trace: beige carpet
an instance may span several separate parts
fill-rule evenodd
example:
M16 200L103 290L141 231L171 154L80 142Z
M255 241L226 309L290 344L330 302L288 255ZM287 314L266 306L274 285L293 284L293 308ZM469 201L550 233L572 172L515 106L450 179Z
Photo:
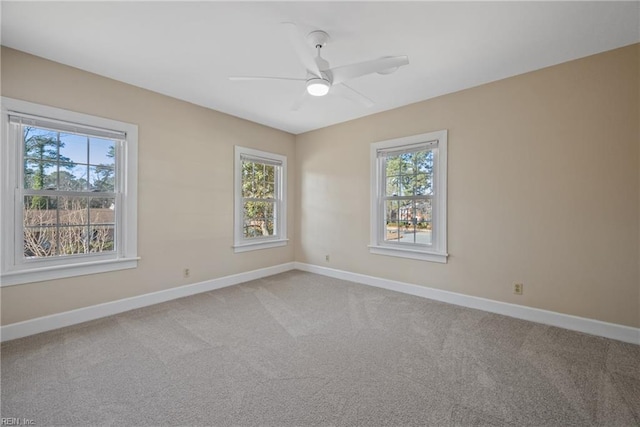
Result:
M36 425L270 425L285 426L329 425L362 426L439 425L640 426L640 347L605 339L297 271L287 273L138 310L68 328L2 344L2 416L32 419Z

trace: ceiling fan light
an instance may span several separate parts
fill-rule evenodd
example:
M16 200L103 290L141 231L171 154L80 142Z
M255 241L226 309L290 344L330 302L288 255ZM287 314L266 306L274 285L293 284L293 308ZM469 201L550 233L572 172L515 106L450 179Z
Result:
M328 93L330 88L330 84L327 80L319 78L314 78L307 81L307 91L310 95L315 96L323 96Z

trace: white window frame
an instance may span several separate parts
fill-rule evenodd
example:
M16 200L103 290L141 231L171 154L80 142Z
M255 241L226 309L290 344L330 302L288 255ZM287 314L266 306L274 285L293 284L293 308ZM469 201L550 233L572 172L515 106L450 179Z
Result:
M447 139L448 133L446 129L427 133L372 143L370 151L371 173L371 215L370 242L369 249L371 254L384 255L442 263L446 263L448 258L447 247ZM433 170L435 194L432 199L432 244L428 246L415 244L393 243L384 239L386 228L384 220L385 214L384 196L386 189L384 166L384 159L378 154L383 152L419 144L429 144L434 152L434 165Z
M287 233L287 160L286 156L240 146L235 146L234 153L234 243L233 248L235 253L285 246L288 242ZM254 159L258 161L263 160L270 163L280 163L276 170L275 195L275 214L274 223L275 231L274 236L253 238L245 238L243 231L243 208L242 185L242 158Z
M137 253L137 199L138 129L136 125L10 98L1 97L1 135L0 162L2 169L0 188L0 198L2 205L0 212L0 226L2 233L2 242L0 246L0 287L132 268L136 268L139 260ZM18 125L10 124L10 116L15 116L56 123L64 130L76 126L79 132L91 130L122 134L122 140L116 143L116 159L117 187L115 191L119 205L116 211L116 249L107 253L96 253L34 259L23 259L23 232L22 228L23 202L23 158L22 136Z

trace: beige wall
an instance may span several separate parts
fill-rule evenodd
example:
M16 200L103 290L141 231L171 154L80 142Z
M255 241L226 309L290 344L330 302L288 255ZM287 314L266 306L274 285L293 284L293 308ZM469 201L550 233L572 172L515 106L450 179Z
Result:
M233 146L237 144L285 154L289 160L289 236L295 243L295 259L304 262L632 326L640 326L640 84L640 45L635 45L308 133L296 136L2 47L1 95L139 124L139 253L142 258L139 269L1 288L2 325L37 317L286 262L294 260L294 246L234 255L231 249L233 204L232 183ZM369 254L369 150L370 142L448 128L449 134L449 263L445 265ZM514 296L510 291L514 281L525 283L524 296ZM185 266L193 271L190 280L181 278Z
M634 45L300 135L296 139L296 172L299 183L296 189L296 260L314 264L636 327L640 326L639 235L640 212L639 153L639 45ZM371 142L443 129L449 129L448 220L449 263L440 264L369 254L367 246L369 242L369 150ZM524 282L524 296L512 295L512 283ZM325 254L331 254L330 263L325 262Z
M139 231L138 244L141 260L137 269L66 279L5 287L1 289L2 325L55 313L292 261L294 257L293 243L281 248L238 254L233 254L233 145L240 145L267 150L288 156L289 165L289 237L293 237L295 186L295 139L293 135L250 122L3 47L1 53L1 95L137 124L139 128ZM191 268L191 278L183 279L182 273L184 267Z

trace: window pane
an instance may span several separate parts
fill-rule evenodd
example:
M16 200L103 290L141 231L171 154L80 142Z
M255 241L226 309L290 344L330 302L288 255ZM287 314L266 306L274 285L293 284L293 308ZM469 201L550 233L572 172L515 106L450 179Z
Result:
M25 196L23 210L23 227L24 257L43 257L56 255L57 250L57 235L56 231L57 215L57 197L41 196Z
M52 174L50 178L53 183L57 182L58 190L67 191L86 191L86 179L82 178L79 178L75 175L67 170L63 169L63 165L61 165L60 172L56 172ZM80 171L77 168L76 171Z
M57 173L57 164L44 161L29 160L25 160L24 165L24 188L29 189L57 189L57 181L56 177Z
M88 253L88 240L87 225L83 226L62 226L58 227L58 235L59 255L68 255Z
M264 174L265 172L264 181L264 197L267 198L271 198L271 199L275 198L275 171L276 167L272 165L265 165Z
M257 202L251 201L243 203L244 213L243 230L243 234L245 238L261 237L274 235L274 213L275 207L274 202Z
M243 179L242 184L243 198L249 198L255 197L255 170L256 164L253 162L242 162Z
M411 175L414 173L415 169L415 154L413 153L406 153L399 156L401 158L402 164L402 173L404 174Z
M89 187L90 191L105 192L113 192L115 187L115 169L110 167L102 166L89 166Z
M44 225L55 225L57 218L57 197L53 196L24 196L23 217L23 223L25 226Z
M58 233L59 255L66 255L84 253L88 251L87 243L88 217L89 213L88 206L88 198L84 197L58 197L58 220L59 228Z
M95 253L113 251L115 250L115 225L100 225L98 226L93 226L89 229L91 230L89 245L90 252Z
M88 225L88 198L84 197L58 197L58 220L60 225Z
M88 137L82 135L68 134L60 133L60 162L77 163L81 163L88 164Z
M398 220L399 224L399 237L400 241L410 243L414 243L413 222L414 217L413 202L412 200L403 200L399 202Z
M89 163L92 165L98 165L115 167L115 141L106 139L94 138L90 138L89 143Z
M431 245L432 243L432 200L427 200L425 201L416 201L416 217L417 221L416 228L416 243Z
M253 197L258 198L264 198L265 188L264 189L265 173L265 165L258 163L254 163L254 167L253 184L252 182L253 190Z
M244 198L252 196L253 184L252 185L253 175L253 164L248 162L242 162L242 197Z
M428 195L432 194L431 189L432 183L429 175L422 173L413 176L413 189L415 195Z
M386 178L386 196L398 196L399 194L400 177L398 176L391 176Z
M29 158L44 161L56 163L58 158L58 142L57 133L50 130L27 126L23 126L24 150L24 154L25 158Z
M402 166L401 168L402 162L400 156L395 156L386 158L385 165L385 176L390 177L399 176L401 173Z
M51 226L49 227L25 227L23 232L24 252L24 257L26 258L47 257L57 255L57 230L55 226Z
M412 175L402 175L400 178L400 195L403 196L412 196L414 191L414 176Z
M423 151L416 154L416 159L417 171L421 173L427 173L431 174L433 171L433 150Z
M88 174L88 166L74 163L60 163L60 185L59 190L72 190L87 191L88 181L87 182Z
M89 245L90 252L102 252L115 250L115 198L90 198L90 229L91 231Z
M275 183L273 182L265 182L264 187L264 196L265 198L274 199L275 197Z
M385 222L386 226L384 239L388 241L398 241L400 237L399 232L399 226L398 209L399 205L397 201L387 201L385 208Z
M90 209L100 209L104 211L110 211L109 215L113 215L115 211L115 198L111 197L90 197ZM111 220L107 222L112 222Z

